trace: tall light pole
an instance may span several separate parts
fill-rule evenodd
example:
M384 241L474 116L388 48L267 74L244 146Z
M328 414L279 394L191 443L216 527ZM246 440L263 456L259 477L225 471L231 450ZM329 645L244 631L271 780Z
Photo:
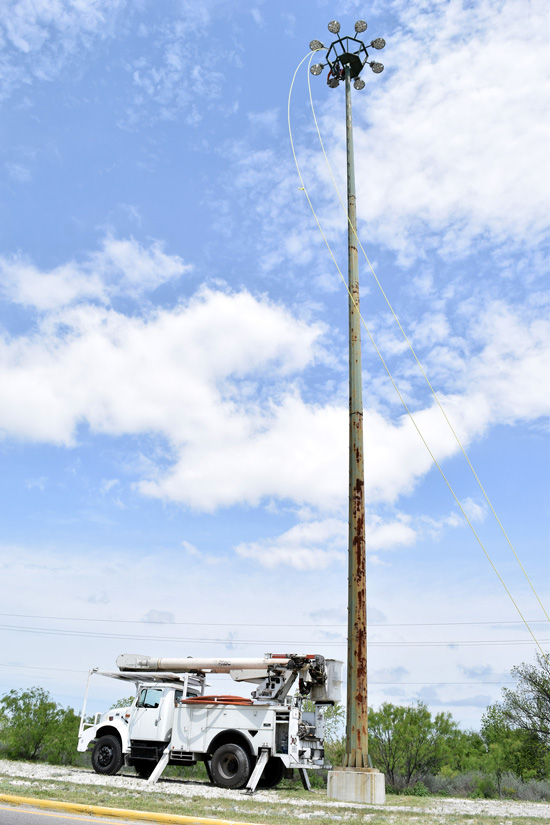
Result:
M329 87L336 88L342 80L345 84L346 114L348 241L349 369L349 525L348 548L348 624L346 749L343 768L368 769L368 728L366 596L365 509L364 494L363 421L360 317L355 181L351 95L351 81L357 90L364 88L366 82L359 76L367 63L376 74L384 69L381 63L369 62L367 46L356 37L341 37L339 21L332 21L328 26L329 31L338 37L328 48L315 39L309 45L314 52L326 48L326 64L313 64L310 70L312 74L319 75L325 66L329 67L327 82ZM355 34L361 34L367 30L367 23L361 20L355 23ZM369 48L382 49L386 42L379 38L369 43Z

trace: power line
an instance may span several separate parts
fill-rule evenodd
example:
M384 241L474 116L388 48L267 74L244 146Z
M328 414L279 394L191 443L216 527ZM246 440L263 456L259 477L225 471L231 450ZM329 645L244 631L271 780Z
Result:
M20 668L34 670L43 670L55 672L75 673L84 674L88 673L88 671L82 670L61 668L43 667L35 665L30 666L26 665L16 665L12 664L0 663L0 667L11 668Z
M297 627L296 623L285 624L281 623L274 624L254 623L201 622L182 622L157 620L145 621L141 619L132 620L76 617L72 616L48 616L32 614L26 614L4 613L0 612L0 616L18 618L103 623L179 626L228 627L251 627L276 628ZM503 620L490 621L456 622L418 622L396 623L378 623L368 622L368 628L421 627L507 625L518 625L523 624L516 619L507 621ZM331 624L307 624L301 623L299 627L324 628L336 628L347 627L346 622ZM530 620L529 624L548 624L547 619Z
M115 634L86 631L80 631L7 625L0 625L0 630L39 635L52 635L85 638L93 638L180 643L195 644L230 644L234 646L255 645L277 645L293 646L297 645L331 647L345 647L345 641L333 642L322 640L285 640L206 638L184 638L160 636L148 636L133 634ZM465 646L493 646L534 644L531 640L508 639L510 640L455 640L422 642L410 641L370 642L370 647L405 647L409 646L432 647ZM541 640L546 644L549 640Z

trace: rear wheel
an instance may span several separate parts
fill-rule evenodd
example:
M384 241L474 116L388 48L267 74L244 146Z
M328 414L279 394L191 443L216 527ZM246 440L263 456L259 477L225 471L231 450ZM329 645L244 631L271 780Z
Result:
M113 775L117 773L123 765L124 759L122 752L121 744L117 737L110 735L104 735L96 743L92 752L92 766L97 774Z
M258 783L258 787L266 789L276 787L282 779L284 775L285 767L281 759L276 757L270 757L265 767L261 777Z
M231 743L227 743L217 748L212 757L211 768L212 776L215 784L221 787L233 789L242 788L248 780L251 774L252 762L249 754L244 748L239 745Z

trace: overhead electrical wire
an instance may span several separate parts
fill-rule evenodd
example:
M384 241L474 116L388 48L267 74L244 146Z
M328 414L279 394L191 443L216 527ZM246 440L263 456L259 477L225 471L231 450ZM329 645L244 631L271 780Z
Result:
M64 621L75 621L99 623L133 624L150 625L218 627L254 627L277 628L296 627L296 623L285 624L281 623L272 624L258 623L231 623L229 626L227 622L183 622L156 620L131 619L93 618L66 616L48 616L32 614L6 613L0 612L0 616L7 617ZM379 623L369 622L369 628L420 627L460 626L503 625L517 624L517 620L501 620L489 621L450 622L417 622L395 623ZM345 622L333 624L300 624L300 627L323 628L331 628L348 627ZM545 619L531 620L529 624L546 623Z
M0 631L8 631L38 635L51 635L84 638L113 639L121 640L173 642L190 644L203 643L230 644L236 646L262 645L309 646L321 643L324 647L345 647L346 641L312 640L248 639L206 638L132 634L114 633L107 633L88 631L8 625L0 625ZM435 646L439 647L460 646L495 646L532 644L532 640L510 639L508 640L456 640L434 641L391 641L385 642L373 641L368 644L372 647L399 647Z
M354 298L350 292L348 286L320 223L305 184L299 165L293 140L290 113L290 106L292 93L297 74L299 70L308 57L312 60L314 53L306 55L299 63L295 71L291 82L288 99L288 126L292 151L301 186L323 239L336 268L346 288L348 295L354 306L374 348L408 416L461 512L481 548L515 608L543 656L548 658L537 639L493 561L435 456L429 446L396 383L386 363Z

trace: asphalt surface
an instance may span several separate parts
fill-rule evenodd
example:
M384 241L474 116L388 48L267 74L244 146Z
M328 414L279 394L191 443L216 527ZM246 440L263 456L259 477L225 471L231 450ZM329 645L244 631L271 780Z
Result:
M104 823L108 825L136 825L135 821L118 818L98 817L81 813L65 813L35 809L25 806L2 805L0 807L0 825L72 825L72 823ZM155 821L152 814L151 823Z

